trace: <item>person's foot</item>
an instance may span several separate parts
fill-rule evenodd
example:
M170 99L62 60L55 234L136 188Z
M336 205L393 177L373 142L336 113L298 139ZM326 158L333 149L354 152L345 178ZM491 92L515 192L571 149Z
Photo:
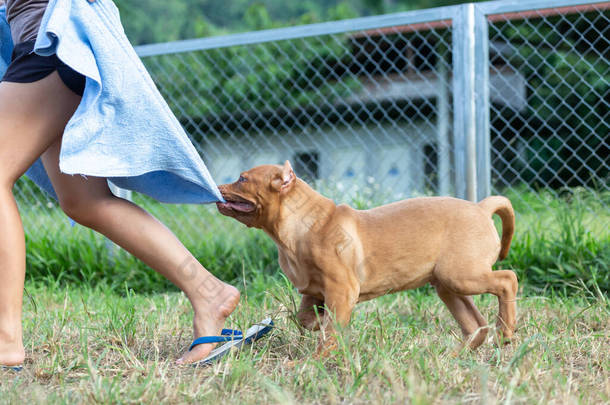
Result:
M226 318L235 310L239 302L240 294L236 288L228 284L222 283L222 290L212 298L201 298L198 303L191 299L194 310L194 338L205 336L215 336L219 335L225 323ZM186 352L181 358L177 360L177 364L187 364L199 361L205 358L214 348L217 344L201 344Z

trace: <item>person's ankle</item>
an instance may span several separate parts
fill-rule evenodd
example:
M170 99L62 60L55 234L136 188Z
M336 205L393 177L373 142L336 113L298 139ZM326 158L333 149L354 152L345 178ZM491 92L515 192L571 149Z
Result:
M0 322L0 344L17 344L15 343L22 344L22 336L21 325L17 323L17 327L12 324L7 325Z
M239 301L240 294L238 289L215 278L214 280L206 281L202 282L194 291L187 295L193 307L196 311L200 308L221 307L229 304L229 307L235 301Z

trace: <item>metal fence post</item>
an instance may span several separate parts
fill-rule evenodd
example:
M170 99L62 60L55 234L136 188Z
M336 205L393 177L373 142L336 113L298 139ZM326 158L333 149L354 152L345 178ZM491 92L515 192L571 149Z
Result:
M476 177L476 114L475 101L476 97L475 86L475 8L473 3L457 6L453 21L452 45L453 53L453 95L454 117L454 153L456 184L456 197L475 201L477 196Z
M450 91L448 83L449 77L447 65L448 65L448 47L445 42L439 41L436 48L438 59L436 68L438 80L437 87L437 106L436 119L438 161L438 186L436 190L437 194L443 196L451 194L450 186L451 182L450 154L451 150L449 139L450 139L450 99Z
M474 45L474 61L475 79L474 86L475 98L476 157L476 166L477 174L476 185L477 191L476 193L478 202L491 194L491 163L490 118L489 45L489 34L487 16L475 3L474 10L475 42Z

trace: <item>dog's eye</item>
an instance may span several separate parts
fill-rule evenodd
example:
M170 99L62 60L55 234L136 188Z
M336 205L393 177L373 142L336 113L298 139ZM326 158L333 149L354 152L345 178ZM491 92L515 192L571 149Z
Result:
M247 181L247 180L244 176L240 176L238 180L239 183L242 183Z

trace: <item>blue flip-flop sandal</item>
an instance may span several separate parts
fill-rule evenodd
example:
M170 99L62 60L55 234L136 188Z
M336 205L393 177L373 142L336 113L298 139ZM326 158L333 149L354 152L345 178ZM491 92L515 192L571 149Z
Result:
M0 368L0 370L11 371L15 372L19 372L23 370L23 367L21 366L7 366L1 365Z
M271 318L267 318L249 328L244 335L241 331L228 329L223 329L221 336L211 336L201 337L195 340L190 346L189 351L199 344L227 342L225 344L211 351L209 355L204 359L191 365L198 366L208 365L217 360L229 352L232 348L239 348L246 344L250 344L268 333L273 327L273 322Z

